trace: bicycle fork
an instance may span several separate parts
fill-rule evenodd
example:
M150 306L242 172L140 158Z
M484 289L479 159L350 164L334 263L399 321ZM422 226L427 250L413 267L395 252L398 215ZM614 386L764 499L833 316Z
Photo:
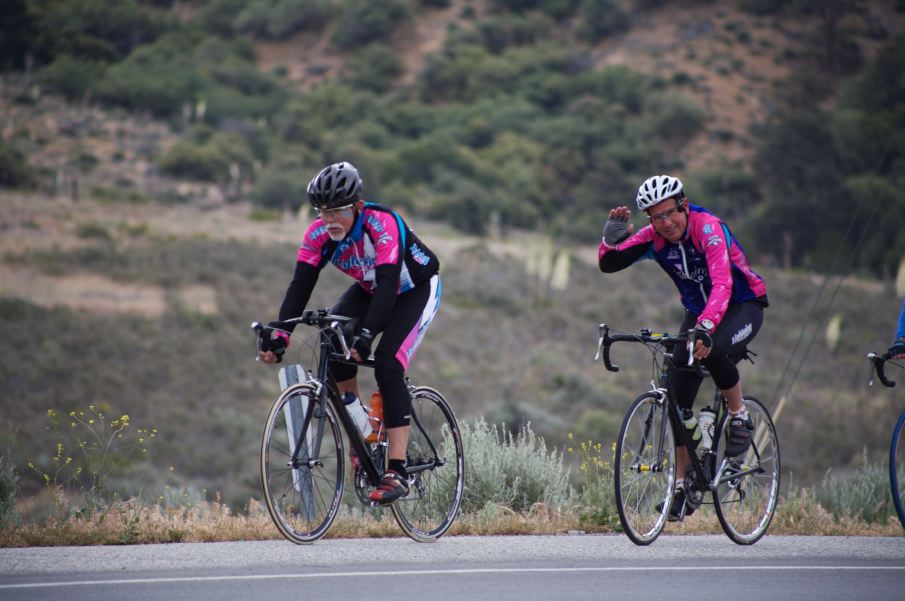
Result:
M650 391L658 397L649 409L644 421L642 439L631 467L632 471L639 473L659 473L664 471L663 459L665 447L666 429L662 427L654 431L654 418L663 407L666 400L666 393L665 389L654 388ZM646 447L654 441L656 445L656 461L646 464L642 462L641 455ZM656 435L656 441L651 440Z

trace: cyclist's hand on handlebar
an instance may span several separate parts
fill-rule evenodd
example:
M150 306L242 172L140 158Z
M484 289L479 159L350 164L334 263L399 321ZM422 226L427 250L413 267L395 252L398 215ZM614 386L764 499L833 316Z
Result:
M279 363L282 361L282 357L275 354L271 351L261 352L259 351L258 357L262 362L270 364Z
M369 357L371 353L371 348L374 336L367 328L362 328L358 335L354 337L350 346L351 354L352 358L357 362L361 362Z
M695 345L693 351L693 355L695 359L700 360L706 359L710 355L712 346L713 344L711 334L705 329L701 328L697 328L694 330L695 340Z
M884 359L901 359L905 358L905 338L897 338L894 345L890 347L890 348L884 357Z
M262 329L259 334L259 352L258 356L260 360L266 363L280 363L285 352L288 346L288 336L284 334L278 334L273 331L276 329L282 330L284 326L279 322L270 322L267 327Z
M343 334L348 344L350 352L350 357L356 362L362 362L370 356L371 352L371 347L374 336L368 329L364 328L359 329L360 323L358 319L352 319L344 324L342 327Z

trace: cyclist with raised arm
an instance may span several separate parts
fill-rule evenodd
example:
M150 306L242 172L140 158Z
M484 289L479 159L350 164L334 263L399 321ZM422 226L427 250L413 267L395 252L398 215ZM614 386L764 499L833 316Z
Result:
M895 341L888 351L885 358L888 359L905 359L905 299L903 299L903 304L900 312Z
M629 221L630 211L625 205L612 209L604 226L602 241L599 248L599 267L605 274L619 271L642 259L654 259L673 280L679 291L686 314L679 328L682 332L695 329L695 343L692 353L708 370L728 403L730 413L726 454L731 457L743 454L751 444L753 425L744 406L739 372L736 365L745 355L747 344L756 336L763 322L763 310L768 304L764 280L751 269L740 245L726 224L704 208L688 203L681 180L668 175L649 177L639 188L636 199L638 209L647 213L650 223L635 233ZM669 381L685 420L693 417L692 408L703 378L694 372L686 370L670 370ZM679 445L676 457L677 478L676 493L668 516L671 522L694 512L695 507L685 507L684 477L690 461L687 450ZM688 352L684 346L672 350L677 365L687 364Z
M363 183L356 168L346 161L324 167L310 182L307 189L308 199L319 216L308 227L298 253L294 276L288 288L279 312L279 320L270 323L274 336L265 339L260 359L268 363L279 362L288 345L294 325L282 322L302 314L323 268L328 262L356 280L331 309L331 313L357 318L348 332L352 360L360 362L370 357L375 337L382 334L374 354L376 381L383 397L384 418L389 446L389 465L381 483L370 495L369 499L380 504L390 503L408 494L408 475L406 469L406 452L410 430L411 399L405 380L405 371L439 307L441 289L438 258L420 240L397 213L382 205L364 201L361 197ZM329 367L340 393L353 392L358 398L357 366L331 361Z

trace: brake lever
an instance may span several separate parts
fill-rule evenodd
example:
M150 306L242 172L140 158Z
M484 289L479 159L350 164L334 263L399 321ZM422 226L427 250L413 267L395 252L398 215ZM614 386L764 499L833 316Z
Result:
M686 348L688 356L687 366L691 367L695 359L693 354L694 350L695 342L695 337L694 330L690 330L691 335L686 343Z
M330 326L330 328L338 337L343 351L343 355L346 361L350 360L351 356L351 351L347 344L339 321L333 321Z
M258 362L260 361L261 342L261 334L264 328L264 327L261 323L257 321L253 321L250 326L256 333L258 338L257 343L258 348L258 352L255 357L255 361Z
M873 372L869 381L868 385L872 386L874 382L873 377L873 373L876 373L882 384L887 387L891 388L895 387L896 382L890 380L886 377L885 372L884 363L885 359L881 356L871 351L867 356L873 362Z

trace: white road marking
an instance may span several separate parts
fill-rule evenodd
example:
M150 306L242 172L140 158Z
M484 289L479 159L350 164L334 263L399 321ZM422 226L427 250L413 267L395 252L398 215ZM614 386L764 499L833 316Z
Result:
M529 573L581 573L626 572L717 571L905 571L905 566L794 566L760 565L756 566L644 566L606 567L542 568L489 568L434 570L372 571L338 572L295 574L235 575L190 577L169 577L102 580L69 581L38 583L0 584L0 590L11 589L47 588L75 586L154 584L185 582L251 581L259 580L335 578L395 576L488 574Z

